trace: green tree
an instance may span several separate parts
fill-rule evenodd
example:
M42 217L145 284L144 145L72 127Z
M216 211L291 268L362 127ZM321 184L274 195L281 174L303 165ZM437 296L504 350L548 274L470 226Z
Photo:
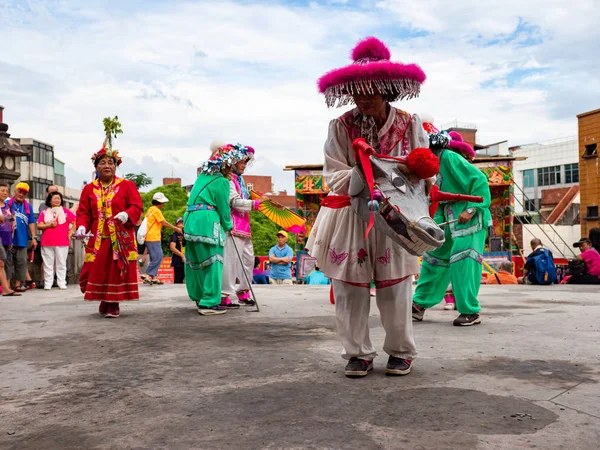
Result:
M260 212L256 211L252 211L250 214L251 222L252 238L255 256L267 256L271 247L277 244L277 240L276 235L282 228L275 224ZM288 233L288 245L295 251L296 235L292 233Z
M145 214L152 204L152 198L155 193L162 192L168 198L169 202L167 202L162 210L163 215L168 222L175 225L177 218L182 217L187 209L188 193L183 189L179 183L169 185L156 187L147 193L140 193L143 202ZM165 255L170 255L169 242L173 230L169 229L163 227L162 238L162 244Z
M135 183L138 190L148 185L152 184L153 179L143 172L138 173L128 173L124 175L124 178L131 181Z

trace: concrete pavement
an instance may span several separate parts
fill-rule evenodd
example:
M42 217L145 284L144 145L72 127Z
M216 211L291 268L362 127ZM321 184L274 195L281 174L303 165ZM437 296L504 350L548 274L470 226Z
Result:
M381 350L383 333L374 303L371 312L372 339L381 353L370 376L360 380L345 379L335 331L334 307L329 304L327 286L256 286L262 312L229 311L225 316L199 317L182 286L141 286L142 301L122 306L122 318L106 320L97 313L97 304L85 304L75 286L66 291L30 291L20 298L1 298L0 337L0 449L151 449L280 449L598 449L600 440L600 287L482 286L483 324L468 328L452 327L455 311L445 311L439 306L427 312L424 322L415 324L415 335L420 354L410 375L398 378L384 377L386 357Z

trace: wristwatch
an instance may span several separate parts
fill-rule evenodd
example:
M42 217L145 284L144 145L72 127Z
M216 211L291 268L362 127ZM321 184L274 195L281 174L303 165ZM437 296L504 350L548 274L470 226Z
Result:
M472 207L466 209L466 212L472 215L475 214L476 210L476 208Z

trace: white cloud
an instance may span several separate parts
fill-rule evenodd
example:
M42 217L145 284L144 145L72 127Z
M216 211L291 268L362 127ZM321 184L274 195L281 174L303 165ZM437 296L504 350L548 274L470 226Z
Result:
M192 184L198 164L207 157L209 141L217 137L255 146L258 160L251 173L263 170L272 175L277 188L292 190L292 173L279 171L285 164L322 162L322 148L328 121L342 111L328 111L315 89L316 79L326 71L347 63L350 49L358 39L370 34L380 35L390 45L394 59L420 63L429 76L419 99L398 106L411 112L431 112L440 124L455 119L477 123L482 143L507 139L516 144L576 133L574 113L594 108L593 99L600 98L600 82L595 75L600 67L596 44L600 35L594 21L593 0L584 0L571 4L550 0L488 2L454 1L450 10L442 0L361 2L360 7L341 0L292 6L270 2L126 2L74 1L20 2L0 0L2 37L6 43L0 56L0 103L6 107L5 118L14 136L34 137L55 144L57 155L67 162L70 185L77 186L92 172L89 157L101 144L101 118L118 114L125 132L116 142L125 157L124 172L145 171L158 180L173 174Z

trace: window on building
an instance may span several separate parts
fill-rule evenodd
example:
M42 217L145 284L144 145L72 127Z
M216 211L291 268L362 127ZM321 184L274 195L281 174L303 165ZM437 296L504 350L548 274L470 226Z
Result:
M588 206L587 209L587 213L586 218L589 219L598 219L599 217L599 215L598 206Z
M252 183L248 183L247 185L247 189L248 191L252 191L253 189L253 185Z
M551 166L553 167L538 168L538 186L547 186L559 184L561 183L560 166Z
M579 166L576 162L575 164L569 164L565 165L565 183L578 183L579 181Z
M66 186L66 182L65 177L64 175L56 174L55 173L54 180L54 184L65 187Z
M524 187L535 187L535 178L534 169L529 169L531 170L524 170L523 173L524 183Z
M597 145L598 144L595 143L591 144L585 145L585 152L584 156L592 156L597 155Z
M536 211L538 205L537 204L537 200L533 199L529 199L525 200L525 210L528 211L532 212Z

